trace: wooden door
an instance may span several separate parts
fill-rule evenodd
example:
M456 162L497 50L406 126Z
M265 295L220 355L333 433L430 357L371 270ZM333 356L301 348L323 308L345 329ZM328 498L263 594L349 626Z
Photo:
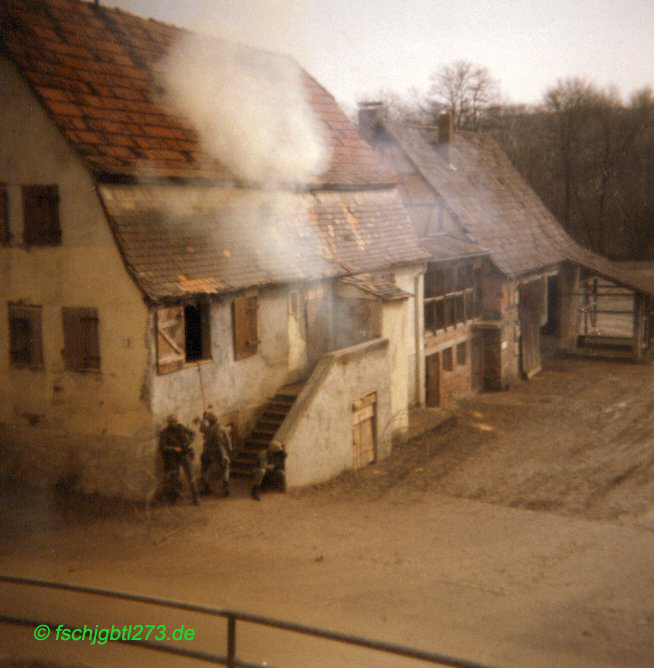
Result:
M472 389L476 391L482 389L483 385L484 366L483 363L483 351L482 340L480 336L474 336L471 341L471 383Z
M441 401L440 390L440 352L426 356L426 402L427 406L439 406Z
M376 393L373 393L361 399L354 402L352 407L353 413L353 468L356 469L364 467L375 460L376 446L375 414L376 410Z

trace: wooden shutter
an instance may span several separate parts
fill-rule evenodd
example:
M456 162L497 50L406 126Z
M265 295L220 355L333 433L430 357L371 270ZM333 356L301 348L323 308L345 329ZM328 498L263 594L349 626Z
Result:
M257 314L258 306L257 297L252 297L234 300L233 305L234 352L235 360L239 360L247 357L256 354L258 348L257 327Z
M8 194L5 186L0 184L0 243L5 244L9 242L11 237L10 233L8 203Z
M157 351L157 365L159 374L165 374L183 368L185 363L185 344L184 311L183 306L176 306L157 310L156 315Z
M63 357L67 367L76 371L100 369L99 337L98 328L98 314L96 308L63 307L62 312L64 335L64 346Z
M59 245L61 241L61 232L58 208L59 199L57 186L23 186L24 239L27 245Z
M43 366L41 308L40 306L29 306L18 304L9 304L10 337L10 355L13 365L22 366L39 367Z

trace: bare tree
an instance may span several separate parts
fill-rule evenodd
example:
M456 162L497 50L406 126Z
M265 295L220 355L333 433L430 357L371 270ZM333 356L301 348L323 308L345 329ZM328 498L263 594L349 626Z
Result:
M430 90L436 113L446 110L451 113L456 128L463 128L478 131L490 108L498 105L500 97L498 83L490 74L487 68L464 60L459 60L441 67L430 76L432 83Z

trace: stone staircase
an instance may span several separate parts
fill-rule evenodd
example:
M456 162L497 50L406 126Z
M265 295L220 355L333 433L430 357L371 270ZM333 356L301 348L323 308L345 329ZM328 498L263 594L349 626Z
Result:
M258 454L263 450L267 449L296 400L304 384L299 384L285 386L270 400L256 422L253 430L245 440L242 448L232 457L230 476L236 478L254 478Z

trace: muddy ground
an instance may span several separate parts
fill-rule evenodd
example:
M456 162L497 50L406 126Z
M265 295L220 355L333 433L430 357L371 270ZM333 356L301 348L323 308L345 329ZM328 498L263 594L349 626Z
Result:
M229 499L206 499L199 509L188 505L145 512L76 499L74 509L66 499L4 492L0 572L123 590L248 611L422 648L497 666L652 666L654 657L654 365L550 357L540 375L505 392L479 395L461 402L455 409L455 420L433 433L396 449L390 459L322 485L286 494L269 494L256 504L238 484ZM183 624L196 630L191 649L224 653L224 627L187 612L173 613L114 601L99 603L81 596L11 587L2 587L0 612L83 625ZM277 666L402 666L425 665L272 632L239 629L239 656ZM64 665L198 665L122 646L34 640L30 629L0 626L0 657L45 657Z

